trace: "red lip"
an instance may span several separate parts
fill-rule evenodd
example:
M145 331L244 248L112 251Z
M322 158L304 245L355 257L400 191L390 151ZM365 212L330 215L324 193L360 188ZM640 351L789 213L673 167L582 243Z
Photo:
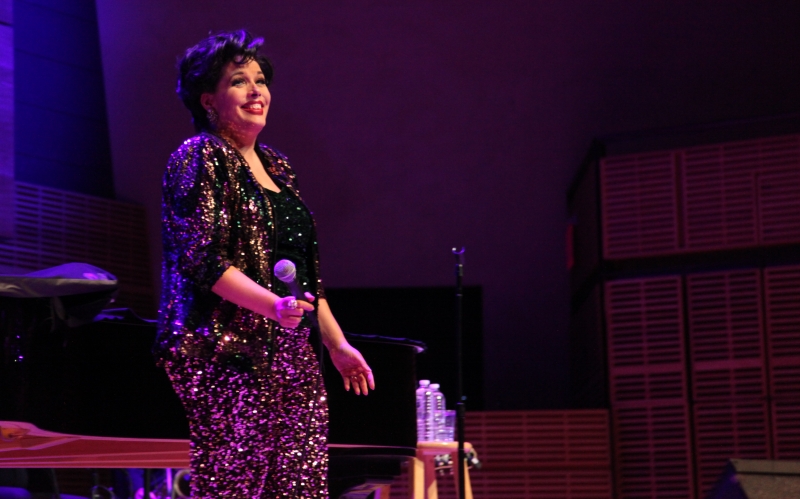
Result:
M251 114L258 115L263 115L266 107L264 103L260 101L251 101L242 106L241 105L241 109ZM255 108L249 107L254 105L259 104L263 107L259 108Z

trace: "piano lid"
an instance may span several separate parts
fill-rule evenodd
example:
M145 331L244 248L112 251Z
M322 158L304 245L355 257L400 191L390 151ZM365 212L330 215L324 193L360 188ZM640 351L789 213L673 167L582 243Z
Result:
M21 275L0 275L0 296L15 298L34 298L67 296L90 293L105 292L110 294L116 291L118 287L118 281L114 275L100 268L84 263L70 263Z
M155 439L107 437L99 437L60 433L43 430L29 423L10 421L0 421L0 468L80 468L84 467L103 468L189 468L189 441L180 439Z
M18 362L7 348L8 342L0 343L0 420L28 422L44 431L96 437L182 439L189 438L183 409L164 371L156 366L150 351L156 335L156 323L141 319L127 309L103 311L92 323L72 328L62 326L53 331L50 327L16 330L5 329L0 334L17 339L25 348L23 360ZM361 351L374 371L377 389L365 397L344 391L341 377L327 358L325 378L330 412L329 444L400 447L412 449L416 446L415 356L425 346L419 342L373 335L369 336L347 334L348 341ZM11 300L19 302L48 300L41 298L30 300Z
M103 437L61 433L43 430L29 423L13 421L0 421L0 468L189 468L189 439L170 439ZM395 456L414 455L413 451L405 453L403 448L382 446L362 446L347 444L329 444L332 456Z

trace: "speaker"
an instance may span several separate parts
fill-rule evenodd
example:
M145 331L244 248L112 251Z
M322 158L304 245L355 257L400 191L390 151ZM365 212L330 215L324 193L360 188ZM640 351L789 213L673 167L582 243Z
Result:
M722 475L705 499L780 499L800 497L800 462L794 461L784 461L737 459L730 459Z

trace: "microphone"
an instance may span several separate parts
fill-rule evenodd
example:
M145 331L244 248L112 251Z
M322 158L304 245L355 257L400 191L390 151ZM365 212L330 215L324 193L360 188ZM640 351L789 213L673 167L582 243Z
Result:
M291 260L284 259L277 262L274 268L274 276L286 284L292 294L297 299L306 300L304 291L297 279L296 268L295 264ZM318 327L317 317L313 311L306 313L314 326Z

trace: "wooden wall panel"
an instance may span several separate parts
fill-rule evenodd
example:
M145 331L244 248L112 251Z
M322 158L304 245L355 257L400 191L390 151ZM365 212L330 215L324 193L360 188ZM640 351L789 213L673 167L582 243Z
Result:
M11 11L11 0L0 0L0 238L13 237L13 218L14 146L14 103L13 40L13 28L10 23Z
M610 467L610 451L608 410L574 410L570 411L552 410L536 411L477 411L469 413L465 430L466 437L477 449L485 467L493 469L606 469Z
M0 241L0 273L23 273L71 262L82 262L94 265L114 274L120 282L120 294L117 301L118 306L128 307L148 318L155 317L155 291L149 272L142 271L149 266L148 259L144 208L136 205L65 191L17 182L14 215L16 237L12 239Z
M694 497L694 473L686 360L683 290L683 280L679 275L608 281L605 288L611 402L614 426L616 479L617 497L641 499L656 497Z
M0 0L0 24L11 25L12 23L12 0Z
M747 398L765 400L767 396L766 350L762 308L761 273L758 269L691 274L686 277L688 325L689 329L688 339L692 370L692 398L696 401L709 401Z
M767 268L764 273L766 301L766 318L767 340L770 359L773 363L779 359L786 359L788 363L800 364L800 265ZM794 395L800 396L800 384L795 389ZM789 392L773 394L782 397L791 395Z
M800 460L800 265L767 268L764 272L764 287L766 298L766 323L769 364L773 441L775 459Z
M800 243L800 154L800 135L788 135L640 154L611 156L600 162L602 238L604 259L613 260Z
M730 457L800 460L800 266L768 267L774 261L796 262L796 247L800 242L800 135L796 134L604 158L599 164L602 258L598 271L609 270L603 286L610 397L615 432L617 497L703 497ZM674 256L661 265L660 256ZM626 279L613 278L617 271Z
M617 499L638 499L667 498L682 499L694 497L693 448L689 423L690 414L687 403L679 404L669 401L657 401L650 403L632 404L613 408L616 480Z
M552 410L546 411L467 411L465 431L466 439L475 447L483 467L470 471L473 494L476 499L609 499L612 495L611 448L608 410ZM453 476L439 476L438 496L443 499L456 499ZM407 474L403 473L392 485L391 499L408 498Z
M15 1L14 21L16 50L14 55L17 82L36 81L40 74L58 75L58 84L47 89L48 105L42 105L41 92L37 85L25 84L15 89L15 174L18 181L108 198L114 198L113 180L103 76L95 2L91 0L64 0L32 1Z
M695 431L695 447L698 482L698 497L705 497L718 478L730 458L771 459L772 454L771 447L769 405L765 398L758 399L750 398L734 398L712 402L697 402L693 408Z
M800 135L789 135L690 148L683 151L682 160L684 173L683 200L684 228L687 251L702 251L748 247L772 244L800 242L800 212L795 209L798 205L797 196L787 196L787 192L800 183Z
M680 276L617 280L606 283L605 303L609 348L609 366L611 370L630 368L643 368L657 366L671 366L678 370L682 369L685 362L683 313L681 280Z
M800 400L795 399L793 400L773 400L772 405L773 453L773 458L780 460L789 460L800 461Z
M662 277L608 281L605 288L605 304L607 328L610 386L610 396L612 407L623 404L657 400L670 400L676 404L685 404L687 399L687 383L685 367L684 329L682 295L682 282L679 276Z
M795 165L783 170L762 172L758 174L757 184L759 221L759 240L761 244L770 245L795 242L800 241L800 190L800 165Z
M675 253L680 248L677 188L677 167L674 152L669 151L656 153L605 158L601 162L601 202L603 253L605 258L613 259Z

